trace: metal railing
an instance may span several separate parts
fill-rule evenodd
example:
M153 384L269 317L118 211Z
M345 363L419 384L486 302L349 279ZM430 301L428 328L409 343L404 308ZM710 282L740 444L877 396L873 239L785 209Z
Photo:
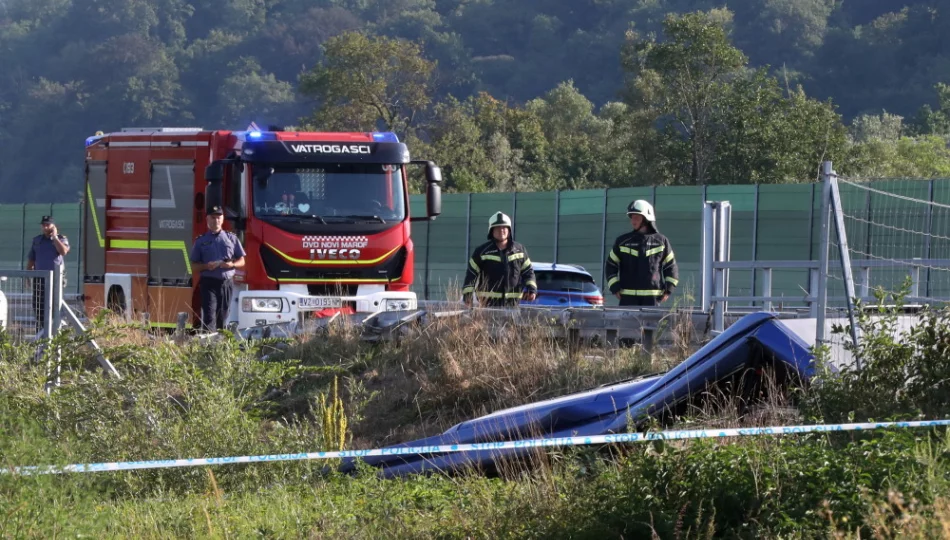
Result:
M830 309L848 309L852 307L850 298L856 298L863 302L875 301L872 291L872 270L887 270L900 269L906 271L910 279L910 292L904 299L909 302L950 302L950 298L933 296L928 289L922 294L921 269L950 268L950 259L911 258L907 259L849 259L847 267L854 270L854 278L849 271L842 279L846 294L828 297L828 257L821 260L774 260L730 261L731 219L731 204L727 201L706 201L704 205L701 253L701 311L712 314L712 332L722 332L726 325L726 316L731 310L730 304L746 303L751 307L773 312L774 304L781 304L782 315L813 318L823 327L825 313ZM774 270L807 272L807 282L801 285L802 296L773 296L773 274ZM729 274L730 270L751 271L753 280L751 295L730 295ZM830 242L822 235L822 253ZM823 338L820 329L816 338Z
M37 344L35 359L41 358L64 326L70 326L80 334L85 334L86 330L77 312L70 307L69 303L77 304L81 297L75 294L69 295L68 302L63 293L63 269L60 267L52 271L22 270L0 270L0 287L4 308L0 316L1 329L16 340L26 342L32 341ZM61 354L60 345L54 345L55 349L48 356L48 378L46 385L46 392L59 385ZM114 366L103 355L101 350L94 340L88 339L87 343L97 351L97 360L106 372L114 377L121 378Z

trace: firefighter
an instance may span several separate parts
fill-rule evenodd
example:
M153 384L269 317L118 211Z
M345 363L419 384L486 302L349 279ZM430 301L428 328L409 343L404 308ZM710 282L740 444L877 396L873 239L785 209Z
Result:
M637 200L628 205L627 212L633 230L617 238L606 260L605 271L608 290L619 299L621 306L657 306L669 298L678 284L678 268L669 239L657 231L654 209L651 204L643 200Z
M505 214L499 211L489 218L488 241L477 247L470 258L463 288L463 300L468 307L472 306L472 295L477 296L481 304L487 307L517 307L522 299L533 301L537 293L537 284L529 255L523 245L514 241L511 225L511 219Z
M223 230L223 209L219 206L213 206L207 214L206 219L208 231L196 239L190 257L194 271L200 272L199 285L202 310L202 326L205 331L222 330L228 317L233 293L233 278L236 269L244 266L246 253L238 238L233 233Z
M68 238L58 233L58 229L52 216L42 216L41 221L42 234L38 235L33 238L27 261L27 270L53 271L57 267L63 269L65 255L69 252L70 248ZM46 279L32 279L32 285L33 293L32 297L36 320L36 329L40 332L45 326L46 310L45 291ZM64 287L65 285L65 271L62 276Z

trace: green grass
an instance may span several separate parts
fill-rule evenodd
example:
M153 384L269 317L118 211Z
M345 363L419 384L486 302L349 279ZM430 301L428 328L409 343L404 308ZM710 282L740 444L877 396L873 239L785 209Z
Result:
M890 430L877 432L646 443L570 449L547 449L530 468L507 467L499 479L470 474L383 480L368 466L350 477L328 472L323 461L285 462L39 476L0 475L0 537L287 538L443 537L448 538L689 538L942 537L950 522L950 441L943 430ZM46 362L31 364L32 351L0 342L0 467L315 451L339 446L338 422L325 427L323 418L346 414L346 448L367 448L436 433L476 415L668 367L626 350L597 359L574 354L530 331L494 337L477 323L440 325L395 344L361 344L346 328L304 342L260 343L246 350L234 339L211 344L173 343L133 327L94 323L92 332L125 379L104 379L81 338L65 335L57 342L63 352L63 386L45 395ZM947 416L942 344L950 342L947 313L935 312L911 335L887 341L887 323L861 319L870 338L862 354L867 369L859 374L823 374L821 385L786 396L798 403L806 422ZM680 425L737 425L726 398L718 409L680 420ZM333 381L339 381L340 401L331 415L321 413L318 403L334 403Z

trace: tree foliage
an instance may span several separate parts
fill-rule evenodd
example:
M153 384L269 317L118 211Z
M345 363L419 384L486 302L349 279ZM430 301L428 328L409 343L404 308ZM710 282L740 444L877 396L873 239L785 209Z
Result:
M948 14L946 2L908 0L899 4L875 0L858 4L825 0L735 0L727 9L709 0L545 0L533 3L485 0L0 0L0 201L71 201L79 198L83 181L83 140L92 133L130 126L183 125L242 130L252 119L260 124L304 125L313 129L392 130L411 143L414 156L435 158L446 167L449 190L528 190L710 182L777 182L813 180L822 158L849 165L851 174L943 174L941 141L950 136L950 48L943 36ZM868 120L885 112L903 118L899 135L869 138Z
M413 126L418 114L430 104L432 97L431 81L435 63L423 58L419 45L405 40L382 37L371 37L359 32L348 32L329 39L325 44L324 61L300 78L300 90L303 95L315 98L319 104L313 119L313 130L358 130L369 131L377 128L403 135Z

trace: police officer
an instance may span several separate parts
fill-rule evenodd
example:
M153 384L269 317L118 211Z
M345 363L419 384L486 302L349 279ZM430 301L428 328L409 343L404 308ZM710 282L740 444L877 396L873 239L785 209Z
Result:
M678 284L678 268L669 239L657 231L654 209L651 204L643 200L636 200L628 206L627 213L633 230L617 238L608 256L605 267L608 288L620 301L620 306L656 306L668 299Z
M64 256L71 250L66 236L59 234L52 216L43 216L41 220L42 234L38 235L33 238L30 250L28 255L27 270L53 271L57 267L63 268L64 262ZM36 327L38 331L44 329L46 316L45 287L46 279L34 279L32 284L33 294L33 304L36 316ZM65 279L65 271L61 274Z
M208 231L196 239L190 257L194 271L200 272L199 285L202 309L202 323L204 330L211 331L223 329L228 316L233 293L233 278L236 268L242 268L245 263L245 251L237 237L232 233L223 230L223 209L219 206L213 206L206 216Z
M510 218L502 212L496 212L489 220L488 241L475 249L470 259L463 287L463 300L467 306L472 306L472 294L479 298L480 303L488 307L516 307L522 298L532 302L536 297L537 284L529 255L523 245L514 241L511 228L512 223Z

